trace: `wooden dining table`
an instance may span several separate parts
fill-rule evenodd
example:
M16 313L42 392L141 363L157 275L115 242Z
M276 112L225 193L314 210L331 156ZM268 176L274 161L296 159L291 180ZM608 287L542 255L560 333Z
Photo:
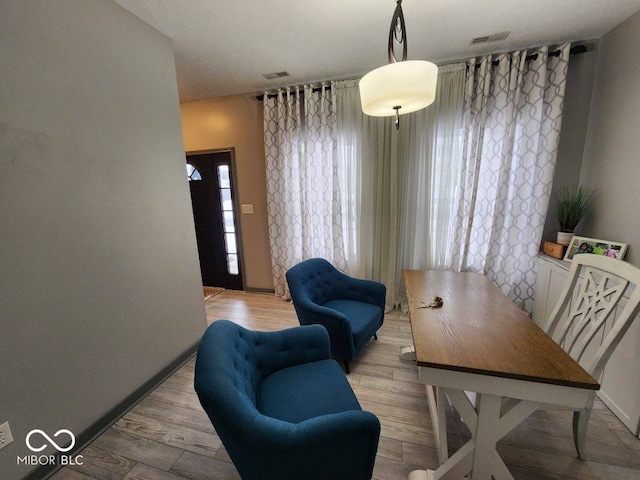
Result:
M573 409L590 408L600 384L592 377L483 274L416 270L405 270L404 274L415 353L420 379L426 386L440 464L436 470L419 470L410 473L409 480L461 479L465 477L478 480L514 480L496 449L496 443L543 404L551 404ZM471 439L449 458L447 447L445 405L448 398L471 431ZM443 303L440 307L433 297L440 297Z

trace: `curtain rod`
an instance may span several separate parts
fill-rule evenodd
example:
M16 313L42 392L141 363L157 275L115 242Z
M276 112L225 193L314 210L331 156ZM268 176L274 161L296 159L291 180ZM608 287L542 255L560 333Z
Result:
M323 87L313 87L312 89L312 93L317 93L321 91ZM272 98L276 98L278 94L276 93L272 93L274 94L269 94L268 93L267 98L271 99ZM255 97L255 98L260 101L264 101L264 94L260 95ZM329 91L333 88L330 86L325 86L324 89L325 91ZM291 94L296 95L300 93L302 96L303 92L292 92Z
M585 53L588 51L587 47L584 45L577 45L570 48L570 55ZM548 53L548 57L556 57L560 55L561 51L559 50L555 50ZM531 54L526 56L526 60L533 60L537 59L539 54L535 53L536 54ZM499 60L495 60L491 62L492 66L496 66L499 64ZM475 64L475 69L480 68L480 64Z
M582 45L577 45L570 48L570 55L586 53L588 50L586 46L581 44ZM561 51L559 50L555 50L548 53L548 57L556 57L560 55ZM526 56L526 60L533 60L537 59L538 55L537 53ZM322 87L314 87L311 92L316 93L322 91ZM259 101L264 101L264 94L254 97ZM276 98L277 94L268 94L266 98ZM496 66L499 64L499 60L492 61L492 66ZM325 86L324 89L326 91L330 91L332 86ZM475 67L476 69L480 68L480 64L476 64ZM293 92L293 94L298 94L298 92ZM301 91L300 94L304 94Z

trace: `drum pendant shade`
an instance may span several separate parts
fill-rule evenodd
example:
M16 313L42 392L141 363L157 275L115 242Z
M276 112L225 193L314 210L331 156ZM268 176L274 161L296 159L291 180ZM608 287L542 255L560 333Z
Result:
M389 34L388 47L389 64L378 68L365 75L359 82L359 89L363 114L380 117L395 116L396 129L399 128L399 116L425 108L435 100L438 69L436 65L430 62L421 60L407 61L407 46L406 27L402 7L402 0L397 0L397 5L392 18ZM397 60L394 49L396 45L402 46L402 61Z
M401 115L413 112L424 108L433 103L435 97L438 69L435 64L425 61L414 60L392 63L378 68L365 75L359 82L359 86L362 109L365 114L372 116L395 116L396 112Z

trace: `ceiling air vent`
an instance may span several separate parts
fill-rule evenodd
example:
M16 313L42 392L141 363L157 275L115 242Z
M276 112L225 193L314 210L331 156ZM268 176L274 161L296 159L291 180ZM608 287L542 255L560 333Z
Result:
M511 32L507 31L505 32L501 32L490 35L473 38L470 44L472 45L490 42L499 41L505 40L510 33Z
M290 76L289 72L283 71L281 72L277 72L265 74L263 74L263 77L267 79L273 79L285 77Z

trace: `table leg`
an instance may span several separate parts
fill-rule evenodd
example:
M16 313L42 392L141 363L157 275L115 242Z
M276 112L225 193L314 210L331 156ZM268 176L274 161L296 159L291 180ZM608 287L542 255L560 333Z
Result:
M433 476L433 471L418 470L410 472L408 479L409 480L432 480Z
M476 442L473 464L473 480L491 480L494 469L493 464L499 459L495 448L499 436L497 427L499 423L502 397L486 394L482 394L477 396L477 403L476 407L478 416L478 420L476 432L474 436Z
M594 400L595 400L595 391L587 403L586 407L578 411L574 412L573 425L574 442L579 458L584 459L586 458L586 453L585 449L587 428Z
M415 350L414 346L409 346L401 348L400 355L400 359L403 361L409 361L414 362L416 361L416 357Z
M432 425L435 436L437 452L440 464L443 464L448 458L448 445L446 425L446 400L443 388L426 385L426 389Z
M503 401L503 397L487 394L478 394L472 403L464 391L431 387L427 387L435 390L433 401L438 402L437 395L442 395L442 401L436 407L436 412L441 405L444 416L444 396L448 397L472 433L472 439L452 456L444 461L436 471L418 471L410 473L409 480L459 480L466 476L474 480L509 480L514 480L495 448L498 441L536 410L537 406L535 402L516 400ZM439 421L433 418L433 409L432 418L435 424ZM443 460L438 449L439 459Z

